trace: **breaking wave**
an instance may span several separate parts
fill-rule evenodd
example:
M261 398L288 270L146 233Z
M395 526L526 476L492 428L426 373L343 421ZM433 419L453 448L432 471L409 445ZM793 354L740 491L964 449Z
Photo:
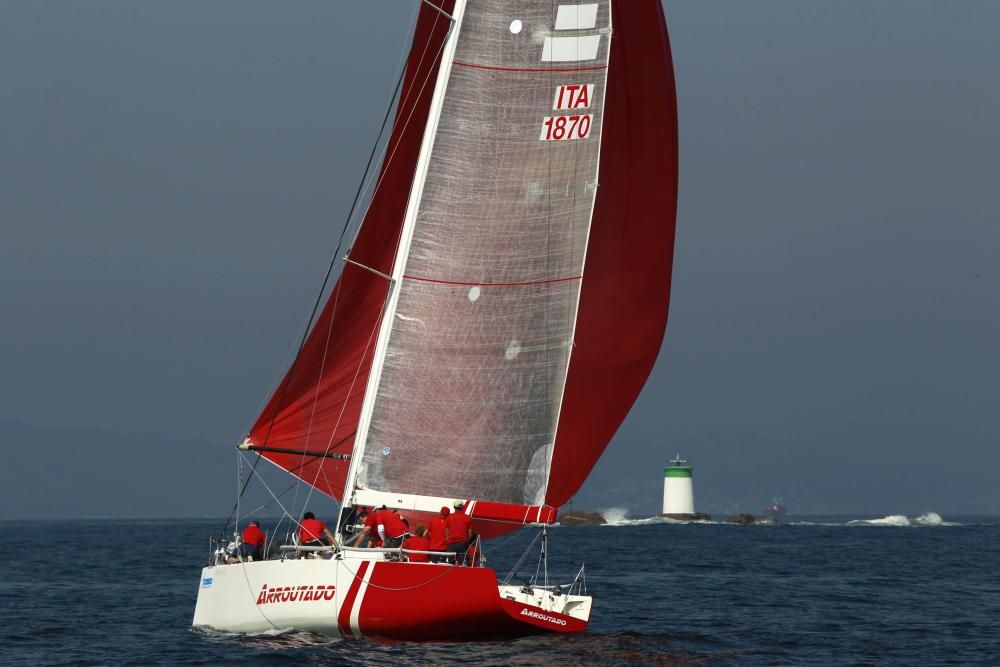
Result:
M957 526L962 524L954 522L945 522L940 515L934 512L928 512L916 517L911 518L904 515L888 515L882 518L862 520L854 520L850 521L845 525L854 526L895 526L902 527L925 526Z
M694 523L691 521L679 520L661 516L654 516L646 518L631 519L627 518L628 509L621 507L614 507L600 510L597 511L605 520L607 526L629 526L659 524L679 524Z

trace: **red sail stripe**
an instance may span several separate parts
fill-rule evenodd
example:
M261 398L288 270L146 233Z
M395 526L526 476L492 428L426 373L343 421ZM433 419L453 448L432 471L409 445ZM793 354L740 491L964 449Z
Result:
M562 282L575 280L579 280L583 276L575 276L551 279L532 281L497 283L471 282L442 280L426 278L408 275L403 275L404 279L422 282L451 285L467 286L495 287L537 285Z
M365 574L371 562L366 560L361 563L353 578L346 595L342 603L338 617L338 626L342 635L350 638L353 634L350 624L351 612L356 598Z
M589 71L606 69L607 65L589 67L573 68L518 68L482 65L463 62L454 60L452 64L477 69L516 72L544 72L561 73L566 72Z

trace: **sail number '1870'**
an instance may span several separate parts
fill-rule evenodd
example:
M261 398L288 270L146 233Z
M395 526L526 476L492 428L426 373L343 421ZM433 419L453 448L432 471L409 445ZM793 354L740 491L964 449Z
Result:
M592 122L592 115L578 115L545 117L542 126L540 140L555 141L582 139L586 138L589 134Z
M560 141L586 138L589 134L592 123L592 114L576 114L572 115L546 116L543 120L539 140L550 141ZM575 110L589 108L594 88L594 84L580 84L578 85L561 85L556 88L552 106L553 110Z

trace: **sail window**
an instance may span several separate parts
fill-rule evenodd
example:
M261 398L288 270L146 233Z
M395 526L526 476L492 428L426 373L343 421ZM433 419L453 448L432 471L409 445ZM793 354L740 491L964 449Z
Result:
M597 58L601 35L596 35L545 37L542 56L542 62L564 62L593 60Z
M523 25L521 21L514 19L510 24L509 29L512 34L517 34L521 32Z
M506 360L513 360L520 354L521 350L521 345L519 341L513 339L506 348L505 355Z
M568 30L591 29L595 28L597 19L598 6L597 2L592 4L574 5L558 5L555 27L556 30Z
M478 286L474 286L469 289L468 296L469 302L476 302L479 298L481 294L481 288Z

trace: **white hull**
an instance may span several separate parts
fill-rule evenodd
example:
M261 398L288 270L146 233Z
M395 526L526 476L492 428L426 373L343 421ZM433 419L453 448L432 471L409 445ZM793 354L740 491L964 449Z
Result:
M517 586L498 586L493 570L440 564L387 562L375 551L370 558L351 556L342 560L313 558L263 561L203 568L193 624L230 632L253 633L293 629L344 637L376 636L400 639L439 639L500 638L547 632L579 632L586 628L593 599L588 596L570 596L538 588L529 591Z

